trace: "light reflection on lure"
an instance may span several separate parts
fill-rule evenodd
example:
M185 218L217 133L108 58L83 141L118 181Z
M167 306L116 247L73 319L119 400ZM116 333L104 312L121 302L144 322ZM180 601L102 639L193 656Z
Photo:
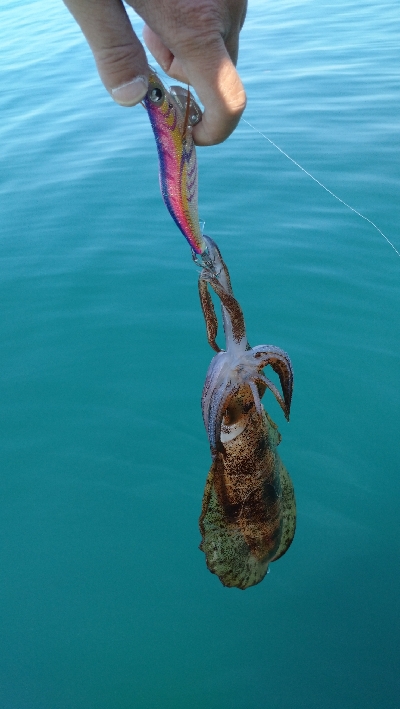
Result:
M269 563L276 560L286 552L294 536L296 520L296 512L293 486L287 471L276 450L281 438L277 428L262 406L261 399L267 388L272 391L288 419L294 380L290 360L286 353L273 345L263 345L251 348L247 342L243 313L233 294L228 271L216 244L209 238L205 237L213 269L203 267L199 281L199 289L209 343L218 353L213 359L208 370L202 397L203 416L209 440L213 462L207 479L199 523L202 536L201 550L205 552L208 569L219 576L223 584L244 589L260 582L267 572ZM215 341L218 324L208 288L208 283L221 300L226 343L226 351L221 351ZM278 374L282 388L283 397L274 385L261 371L268 365Z
M196 254L203 255L206 250L206 245L201 230L198 217L198 187L196 151L192 135L192 126L201 121L201 111L189 92L180 86L172 87L169 92L164 86L155 72L151 72L149 79L149 89L143 102L148 113L155 137L158 153L160 186L163 199L172 217Z

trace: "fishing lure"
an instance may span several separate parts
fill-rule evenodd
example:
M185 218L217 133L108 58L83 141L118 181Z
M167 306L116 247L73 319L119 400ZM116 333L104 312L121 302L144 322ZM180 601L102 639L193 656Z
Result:
M188 91L180 86L174 86L167 90L155 72L151 71L149 78L149 88L143 102L149 116L156 142L159 161L159 174L161 193L166 206L175 222L187 240L195 254L201 256L206 253L206 245L202 234L198 216L198 187L196 150L192 134L192 127L201 120L201 110Z
M228 271L217 246L209 237L205 237L213 269L203 268L199 280L200 299L206 323L208 342L217 352L208 369L202 396L202 410L212 456L212 464L206 483L199 525L202 536L201 550L205 552L208 569L219 576L222 584L243 589L258 583L264 578L270 562L277 560L288 550L294 536L296 521L296 510L293 486L289 475L276 450L281 438L276 425L265 411L260 401L267 388L273 392L287 419L289 416L293 385L293 373L289 357L282 349L271 345L262 345L251 348L247 340L243 315L238 301L234 298ZM220 350L215 340L218 324L208 287L208 283L221 300L226 346L226 351ZM268 364L279 375L283 396L262 371Z

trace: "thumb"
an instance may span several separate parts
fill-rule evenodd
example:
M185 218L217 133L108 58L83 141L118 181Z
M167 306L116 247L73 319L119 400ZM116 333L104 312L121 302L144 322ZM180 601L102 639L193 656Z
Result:
M81 28L92 50L101 80L106 88L117 103L124 106L133 106L140 102L147 92L149 69L144 49L141 43L134 32L127 14L121 0L63 0Z

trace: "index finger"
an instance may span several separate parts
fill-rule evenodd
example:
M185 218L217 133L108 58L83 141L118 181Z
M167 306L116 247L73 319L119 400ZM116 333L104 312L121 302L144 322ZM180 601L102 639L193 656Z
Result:
M216 33L213 39L209 37L207 42L192 41L174 48L173 53L158 35L147 25L144 29L143 34L146 45L167 74L178 80L193 86L204 107L203 120L193 128L193 137L197 145L211 145L224 141L233 131L238 123L246 105L246 95L242 83L220 34Z
M221 45L213 56L208 53L202 60L194 62L186 60L186 72L190 83L194 88L204 107L203 120L195 126L193 132L194 141L198 145L210 145L222 142L234 131L242 115L246 105L246 96L244 88L238 73L230 58L221 37Z

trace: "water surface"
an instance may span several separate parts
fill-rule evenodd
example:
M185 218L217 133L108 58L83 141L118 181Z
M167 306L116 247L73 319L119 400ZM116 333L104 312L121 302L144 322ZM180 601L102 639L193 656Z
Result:
M164 208L158 189L156 150L147 116L140 106L130 110L115 106L101 86L88 48L63 4L40 0L27 4L14 0L1 6L1 290L2 546L0 699L1 709L322 709L395 709L398 705L399 621L399 257L372 227L337 202L243 122L226 144L199 150L200 214L229 264L235 291L245 313L250 343L273 343L290 352L296 375L291 423L287 424L271 395L265 404L282 431L281 455L294 481L298 504L298 528L294 544L260 585L245 592L225 588L206 570L197 523L210 458L198 401L210 358L189 249ZM400 250L399 84L400 20L397 2L252 2L242 36L240 69L249 96L246 118L349 204L375 222Z

